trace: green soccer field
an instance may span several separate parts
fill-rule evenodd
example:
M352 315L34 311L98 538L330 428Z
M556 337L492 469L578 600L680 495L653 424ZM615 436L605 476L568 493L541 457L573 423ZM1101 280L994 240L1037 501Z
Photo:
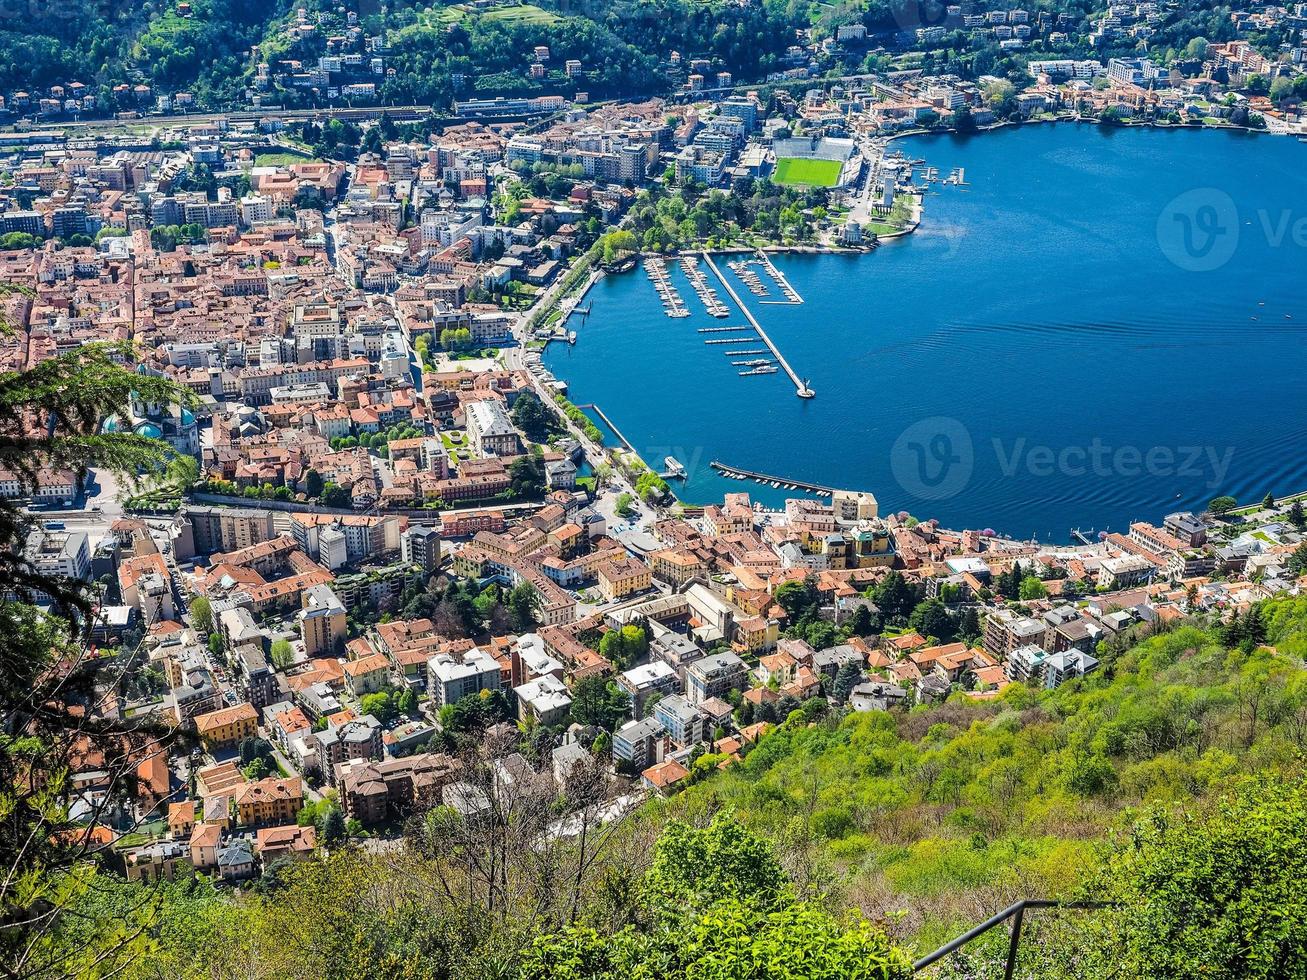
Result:
M835 187L838 183L842 165L840 161L803 158L781 158L777 160L773 181L778 184L819 186L824 187Z

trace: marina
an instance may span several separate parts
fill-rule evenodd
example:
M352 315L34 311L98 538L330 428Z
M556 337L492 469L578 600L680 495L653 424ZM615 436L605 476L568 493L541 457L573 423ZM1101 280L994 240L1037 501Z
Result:
M776 267L766 253L758 251L758 261L778 287L786 300L762 300L765 305L799 305L803 303L803 299L780 270Z
M795 386L797 396L804 399L811 399L816 395L806 381L797 374L781 354L778 348L735 292L711 257L705 251L703 258L731 298L744 314L762 341L770 350L779 365L791 379ZM797 293L789 285L787 280L776 270L777 282L785 282L785 287L797 297ZM774 269L769 260L766 260L769 267ZM772 371L763 371L759 373L776 373Z
M682 318L690 316L690 312L685 306L678 291L670 282L665 261L660 258L650 258L644 262L645 272L654 285L667 316L674 318Z
M686 276L710 315L720 318L724 318L730 315L730 309L722 303L716 291L710 284L699 266L699 259L691 255L681 256L680 263Z
M769 295L767 287L753 268L749 260L735 260L727 263L728 266L753 294L761 298Z
M726 464L713 459L709 464L711 468L727 478L738 480L751 480L757 483L787 490L796 490L805 491L820 496L827 497L836 492L836 488L810 482L772 475Z

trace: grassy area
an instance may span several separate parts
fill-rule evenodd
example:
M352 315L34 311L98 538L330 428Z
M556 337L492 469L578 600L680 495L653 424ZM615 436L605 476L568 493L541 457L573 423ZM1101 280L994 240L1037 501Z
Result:
M838 161L803 158L779 158L777 162L773 181L778 184L787 185L805 185L825 187L832 187L838 184L842 164Z
M269 152L255 154L254 166L258 167L279 166L289 166L295 164L318 162L318 158L308 155L301 155L290 152Z
M482 12L478 12L463 4L456 4L428 13L419 13L419 22L428 27L436 26L447 28L470 17L479 16L492 21L498 21L513 24L530 24L549 25L557 22L560 18L553 13L531 4L516 4L499 7Z

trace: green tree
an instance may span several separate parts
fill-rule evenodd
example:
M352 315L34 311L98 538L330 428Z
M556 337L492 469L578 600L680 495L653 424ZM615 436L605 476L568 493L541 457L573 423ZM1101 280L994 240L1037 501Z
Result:
M273 665L279 670L289 667L294 661L294 651L290 643L284 639L278 639L271 644L270 651L270 658Z
M1287 518L1289 522L1295 529L1300 530L1307 529L1307 514L1305 514L1301 500L1294 500L1287 514Z
M320 502L325 506L342 509L351 507L353 502L352 496L349 490L327 480L320 496Z
M372 715L383 723L392 720L396 713L396 707L390 692L375 692L370 694L363 695L360 701L360 706L363 713Z
M533 391L524 391L517 396L511 413L514 424L533 442L543 443L549 438L553 425L553 417Z
M346 825L343 813L339 806L331 805L320 812L316 829L318 838L322 843L330 846L344 841L346 834Z
M519 633L528 631L535 626L540 600L539 594L530 582L523 581L511 589L507 595L506 604L510 615L512 628Z
M583 725L592 725L612 732L630 713L630 697L614 683L596 675L591 675L578 682L572 692L571 714L574 720Z
M212 632L214 626L211 605L208 599L203 596L196 596L191 601L189 607L192 624L200 633L206 635Z
M832 694L837 702L842 704L848 702L851 692L862 680L862 672L860 667L857 663L850 661L841 665L836 675L832 688Z
M93 658L89 635L92 600L87 584L62 578L29 561L24 546L30 521L16 501L0 500L0 712L6 737L0 739L0 881L0 973L30 977L50 929L85 895L94 871L91 846L80 821L98 821L129 804L138 764L168 749L180 736L151 718L100 713L105 691L113 691L139 664ZM14 372L0 372L0 467L31 482L42 469L66 469L80 474L91 461L124 475L163 472L172 453L166 443L130 433L101 432L105 417L126 413L133 390L146 401L179 402L186 396L171 381L125 368L133 356L130 345L87 344ZM101 798L84 798L69 780L91 753L102 759L107 791ZM75 821L68 805L78 797L83 810ZM117 952L111 947L105 956L111 970ZM40 598L51 612L35 608Z
M311 498L318 498L323 493L324 487L324 481L322 476L316 469L310 468L305 474L305 494Z
M913 612L908 624L923 636L933 638L942 643L951 642L956 633L956 622L942 602L936 598L920 603Z
M1028 575L1021 580L1019 588L1019 596L1022 601L1027 601L1045 598L1048 594L1047 589L1039 578L1034 575Z
M1233 496L1225 495L1221 495L1211 500L1208 506L1209 511L1214 515L1221 516L1233 510L1237 505L1237 500Z

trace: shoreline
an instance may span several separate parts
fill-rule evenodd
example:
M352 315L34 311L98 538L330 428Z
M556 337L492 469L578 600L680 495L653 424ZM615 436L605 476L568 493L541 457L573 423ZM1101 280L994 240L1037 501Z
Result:
M771 243L760 246L737 244L722 244L718 247L694 249L688 246L682 249L666 252L643 250L629 254L620 271L632 271L645 259L657 257L665 259L672 255L696 253L714 255L733 256L763 253L773 255L843 255L858 256L874 250L874 248L852 248L826 244L791 244ZM884 241L906 237L920 228L924 206L924 195L918 195L913 208L912 219L907 227L893 235L881 235L879 240ZM704 487L688 492L686 487L674 481L669 481L670 498L683 506L692 506L690 498L702 500ZM1047 123L1058 122L1087 122L1097 125L1103 125L1095 120L1087 119L1078 120L1073 119L1060 119L1029 120L1021 122L1005 122L983 129L978 132L989 132L995 130L1014 130L1027 122ZM554 368L559 379L569 383L577 380L564 362L555 362ZM893 139L904 139L910 136L939 135L949 131L931 130L898 133ZM1185 126L1150 126L1146 128L1156 128L1193 130L1218 128L1235 130L1235 127ZM1073 540L1064 527L1061 533L1051 535L1047 540L1068 543ZM626 414L622 405L608 405L609 412L616 418L620 419ZM729 492L732 488L725 478L712 481L722 492ZM794 492L794 496L811 496L801 490ZM1085 135L1078 132L1071 139L1083 139ZM594 284L589 283L583 295L590 295L589 290ZM837 481L840 485L847 485L853 481ZM773 472L786 472L772 467ZM555 351L551 357L555 358L559 355ZM1018 536L1022 532L1012 528ZM778 478L783 483L790 481ZM1133 128L1144 128L1137 124ZM1110 126L1109 128L1131 128ZM1222 141L1217 140L1215 144L1220 145ZM1016 521L1018 528L1022 522ZM922 519L931 516L927 513ZM1164 141L1168 146L1171 141ZM1045 531L1041 525L1040 532ZM729 455L723 458L731 459Z

